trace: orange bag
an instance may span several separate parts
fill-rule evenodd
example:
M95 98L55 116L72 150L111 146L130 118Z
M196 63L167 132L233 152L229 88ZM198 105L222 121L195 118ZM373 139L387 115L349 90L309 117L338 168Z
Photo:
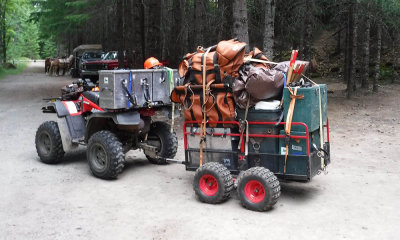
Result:
M205 52L200 48L194 53L190 53L185 56L183 60L180 64L178 69L180 76L186 78L185 82L188 82L194 84L202 84L202 75L203 57ZM208 53L206 57L206 83L210 82L211 80L215 80L216 84L221 82L221 72L218 64L216 52L214 51Z
M249 56L251 56L251 58L267 61L270 61L264 54L261 50L256 47L255 46L251 52L250 50ZM252 65L256 67L259 67L266 68L270 69L270 65L265 63L252 62Z
M220 41L216 48L218 63L222 72L224 76L229 75L233 77L238 77L238 71L240 67L243 63L243 59L245 54L246 43L232 39L225 41Z
M207 96L204 102L203 97L202 89L194 91L190 89L190 85L186 85L186 89L183 91L181 87L179 91L176 87L171 94L171 100L176 103L182 103L184 110L185 121L203 121L203 116L202 105L205 104L205 113L208 121L235 121L235 107L232 93L225 91L217 90L219 91L212 90L207 91ZM230 124L218 124L214 123L208 125L211 127L230 127Z

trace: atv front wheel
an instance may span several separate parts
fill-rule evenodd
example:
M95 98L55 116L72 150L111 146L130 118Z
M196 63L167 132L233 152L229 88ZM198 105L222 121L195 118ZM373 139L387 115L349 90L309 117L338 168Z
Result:
M166 162L165 158L174 158L176 154L178 145L177 138L175 132L171 133L170 129L170 125L164 122L155 122L151 124L149 134L148 132L147 142L149 145L156 146L158 151L157 155L161 158L153 158L147 155L146 156L150 163L157 164L165 164Z
M36 149L41 161L48 164L52 164L57 163L61 161L65 153L63 149L61 135L57 123L53 121L46 121L40 125L36 133L35 140Z
M117 178L118 174L121 173L124 167L124 154L122 144L114 134L108 131L101 131L94 134L90 137L87 149L87 157L90 168L94 176L104 179L113 179Z

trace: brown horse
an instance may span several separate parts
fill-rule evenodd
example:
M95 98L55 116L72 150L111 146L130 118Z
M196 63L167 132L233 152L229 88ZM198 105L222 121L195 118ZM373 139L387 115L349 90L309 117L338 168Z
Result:
M51 62L55 60L57 58L48 58L46 59L45 60L45 73L48 74L50 69L51 63Z
M54 72L57 77L59 74L59 70L62 69L63 71L62 75L65 75L65 72L69 70L69 69L72 65L73 55L71 55L67 58L64 57L60 58L50 59L49 75L52 75ZM46 63L45 61L45 65L46 67ZM47 62L47 59L46 60Z

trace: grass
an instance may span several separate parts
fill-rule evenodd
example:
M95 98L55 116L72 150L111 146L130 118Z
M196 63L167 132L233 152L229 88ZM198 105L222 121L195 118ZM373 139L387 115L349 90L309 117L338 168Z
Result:
M22 73L24 71L28 64L27 62L20 62L15 64L17 68L15 69L9 68L11 69L5 69L1 67L0 68L0 80L4 78L9 75L16 75Z

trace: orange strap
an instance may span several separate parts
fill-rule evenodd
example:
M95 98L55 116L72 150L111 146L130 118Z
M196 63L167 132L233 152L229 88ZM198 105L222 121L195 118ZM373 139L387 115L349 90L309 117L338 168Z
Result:
M203 142L205 141L206 133L206 117L205 104L203 104L202 107L203 120L201 124L200 135L200 156L199 165L201 166L203 162ZM205 103L206 101L206 91L207 93L206 86L206 62L207 58L206 58L211 49L212 48L208 48L206 52L203 54L202 59L202 73L203 93L203 97ZM208 87L212 84L207 84L207 88Z

